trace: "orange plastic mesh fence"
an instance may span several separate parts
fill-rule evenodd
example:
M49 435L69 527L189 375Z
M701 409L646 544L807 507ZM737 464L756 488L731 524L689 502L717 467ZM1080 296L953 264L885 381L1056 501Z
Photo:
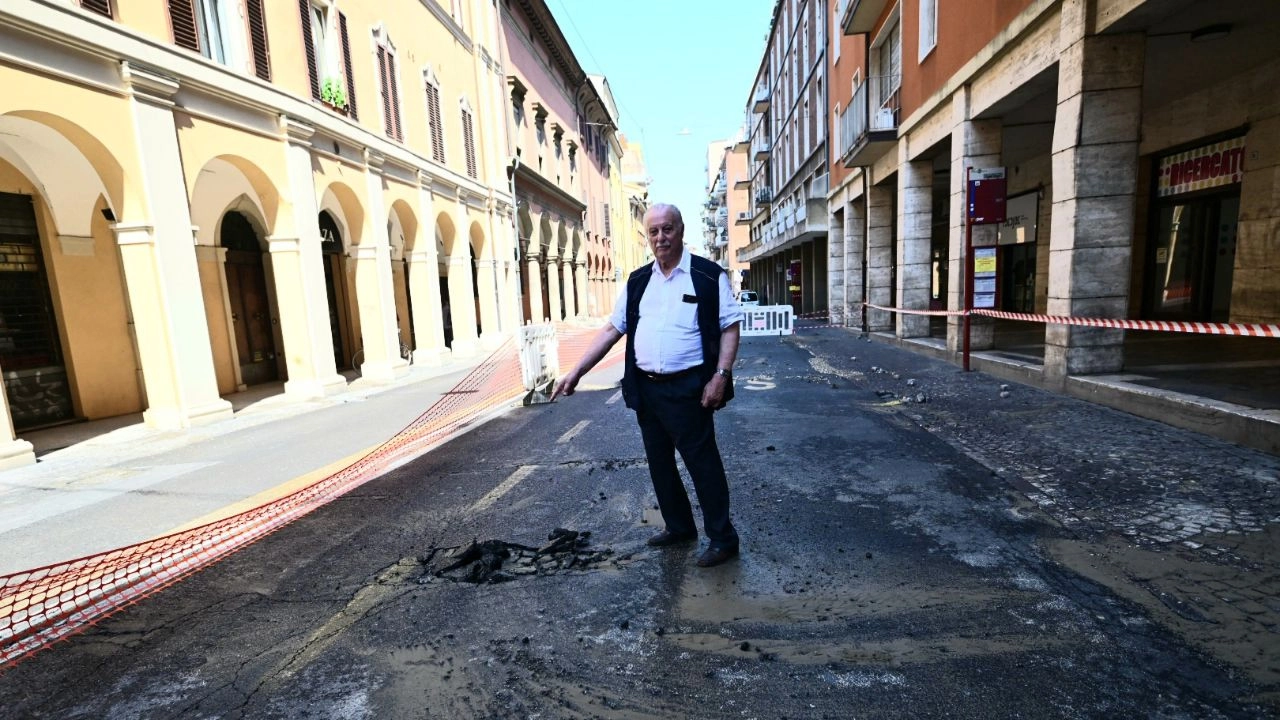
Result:
M487 413L520 397L524 391L515 342L508 341L400 432L346 468L282 498L212 523L120 548L38 568L0 576L0 668L5 668L250 544L394 467L415 457ZM557 330L562 373L575 364L589 345L595 331L561 325ZM616 347L605 362L611 362L621 356Z

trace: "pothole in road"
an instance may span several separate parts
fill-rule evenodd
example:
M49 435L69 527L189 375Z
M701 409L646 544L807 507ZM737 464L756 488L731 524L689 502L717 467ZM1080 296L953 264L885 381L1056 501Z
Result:
M492 584L510 581L523 576L538 576L575 571L579 572L619 566L631 559L631 554L616 555L611 548L593 549L590 545L590 531L579 531L557 528L548 535L548 542L539 548L500 540L488 540L455 547L433 548L423 561L428 576L448 581L478 584Z

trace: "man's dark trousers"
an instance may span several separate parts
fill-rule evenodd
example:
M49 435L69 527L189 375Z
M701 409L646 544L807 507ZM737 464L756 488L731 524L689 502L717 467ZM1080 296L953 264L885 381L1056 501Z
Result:
M654 381L641 375L637 383L641 401L637 415L653 485L667 530L675 534L695 534L696 528L690 503L679 474L675 459L675 450L679 451L692 479L704 517L704 530L713 548L737 548L739 541L729 515L729 492L725 471L715 438L714 411L700 406L704 386L699 372L690 372L670 380Z

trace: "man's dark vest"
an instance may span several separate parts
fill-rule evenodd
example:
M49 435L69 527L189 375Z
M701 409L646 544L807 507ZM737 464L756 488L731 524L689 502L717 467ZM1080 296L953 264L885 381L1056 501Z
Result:
M721 331L719 323L719 275L726 270L716 263L701 257L690 254L690 272L697 300L697 321L701 339L703 362L699 369L702 383L706 384L715 373L719 354ZM633 409L639 409L639 399L634 345L636 329L640 320L639 311L640 300L650 280L653 269L653 262L636 269L627 280L625 319L627 328L627 340L622 388L625 405ZM728 382L722 403L726 403L734 397L732 382Z

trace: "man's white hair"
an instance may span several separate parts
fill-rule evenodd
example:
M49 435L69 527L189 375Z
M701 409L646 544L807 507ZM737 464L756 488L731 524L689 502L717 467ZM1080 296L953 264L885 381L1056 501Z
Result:
M648 218L650 214L656 211L661 210L669 211L674 214L675 219L679 227L683 228L684 224L681 212L675 205L667 203L655 203L646 211L645 220L647 227Z

